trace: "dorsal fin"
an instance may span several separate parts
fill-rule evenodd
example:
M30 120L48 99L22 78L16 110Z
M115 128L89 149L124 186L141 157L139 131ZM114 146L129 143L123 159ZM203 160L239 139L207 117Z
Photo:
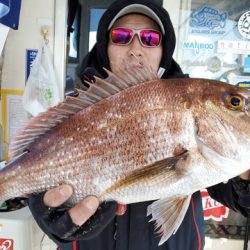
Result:
M64 101L60 103L56 106L51 108L47 111L39 114L28 122L25 127L18 132L11 143L9 149L9 154L11 159L23 153L24 150L32 143L42 135L81 110L86 108L104 99L132 86L145 82L158 79L157 74L150 67L146 66L136 69L129 65L124 68L126 69L122 69L116 74L115 74L106 69L104 70L109 74L105 80L95 76L95 83L87 83L91 86L86 90L77 90L79 95L76 97L66 97ZM124 79L120 76L126 76Z

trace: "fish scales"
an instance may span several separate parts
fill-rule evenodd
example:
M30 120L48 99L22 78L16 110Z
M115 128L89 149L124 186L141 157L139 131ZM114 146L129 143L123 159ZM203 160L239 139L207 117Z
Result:
M23 155L0 172L0 199L5 200L10 198L44 191L64 183L72 185L75 191L70 201L74 205L88 195L96 195L101 202L105 200L114 200L123 204L151 200L157 200L148 207L148 212L156 222L162 235L160 244L167 240L178 228L186 212L192 193L198 190L227 180L249 169L250 163L248 155L250 147L250 121L249 114L250 92L246 90L213 80L197 79L176 79L164 80L144 79L144 74L139 72L135 82L126 83L131 86L96 102L90 99L91 94L80 93L78 99L70 98L70 105L60 104L60 116L56 116L57 108L53 109L32 120L23 131L17 135L18 141L12 147L14 152L19 152L18 147L29 149L29 153ZM113 83L115 89L120 89L125 83L116 84L113 80L105 86L105 81L95 83L108 90ZM82 101L84 108L67 118L71 106L75 108L74 101L78 107ZM48 131L45 125L46 117L52 125L54 115L60 123ZM29 133L33 133L34 142L29 144L27 140L20 142L20 138L29 139ZM104 95L95 91L95 95ZM87 108L85 99L90 104ZM63 113L64 108L67 112Z
M169 135L179 133L178 141L181 142L183 135L180 130L181 126L177 124L171 127L173 119L176 117L176 121L180 120L183 112L177 113L170 112L164 108L170 100L165 98L167 96L163 91L164 84L152 83L155 85L148 84L148 90L140 91L145 88L139 88L137 92L123 93L119 96L115 96L110 100L104 100L104 101L79 112L69 120L60 125L54 130L49 132L39 142L31 146L33 152L39 152L39 154L33 156L31 151L29 156L20 163L22 169L17 183L9 184L19 190L18 184L23 182L27 183L31 182L28 187L33 191L38 187L37 193L56 185L56 183L64 183L75 184L75 180L84 179L85 183L80 186L76 183L76 188L84 191L76 198L74 202L78 201L90 193L98 196L108 187L104 186L101 190L102 183L107 183L107 185L125 177L139 167L144 166L171 155L173 140L168 141ZM100 179L96 184L96 190L93 190L92 183L94 178L102 174L104 180ZM57 179L51 182L50 178L41 178L38 184L35 176L53 176ZM155 92L159 86L162 96L151 95L151 91ZM117 112L116 102L123 108ZM151 104L145 103L142 99L147 100ZM26 166L24 171L21 164ZM100 123L105 125L100 128ZM26 193L31 193L26 188ZM130 115L132 109L134 114ZM50 183L45 183L47 179ZM165 122L166 126L162 126ZM125 201L119 200L124 203Z

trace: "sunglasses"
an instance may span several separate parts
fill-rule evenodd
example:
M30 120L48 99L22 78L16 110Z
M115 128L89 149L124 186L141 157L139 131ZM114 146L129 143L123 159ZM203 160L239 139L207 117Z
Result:
M159 31L151 29L139 29L141 30L127 28L119 27L111 30L110 34L110 38L112 43L118 45L129 45L133 39L135 34L137 34L140 42L143 47L156 47L160 46L161 42L161 34Z

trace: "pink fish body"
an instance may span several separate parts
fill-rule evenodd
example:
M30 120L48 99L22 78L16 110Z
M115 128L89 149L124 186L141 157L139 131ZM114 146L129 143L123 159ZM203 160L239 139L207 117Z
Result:
M250 165L248 154L250 147L250 124L249 109L250 91L212 80L198 79L177 79L165 80L157 79L151 72L128 70L130 77L124 80L111 73L106 81L99 79L86 91L80 91L79 96L75 98L67 98L63 103L32 119L23 130L18 133L11 147L11 155L14 157L26 150L30 151L0 172L0 201L44 191L64 183L74 186L74 195L70 201L73 205L89 194L97 196L100 201L113 200L123 204L152 200L157 200L148 207L148 213L161 229L162 236L160 244L166 241L178 228L186 212L192 193L203 188L225 181L249 169Z

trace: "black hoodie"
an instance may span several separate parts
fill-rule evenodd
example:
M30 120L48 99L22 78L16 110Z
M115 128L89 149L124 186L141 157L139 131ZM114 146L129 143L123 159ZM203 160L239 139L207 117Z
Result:
M163 51L164 51L160 65L161 68L166 69L162 77L162 78L179 77L186 77L182 73L181 69L172 57L174 52L176 40L173 26L168 13L165 9L151 1L135 0L118 0L111 4L111 5L103 15L100 20L97 32L97 39L96 43L90 52L86 56L77 71L78 76L83 79L82 75L87 67L92 67L100 73L105 78L106 74L102 67L110 69L110 64L108 59L107 50L107 46L109 38L108 26L119 11L125 7L132 4L141 4L146 6L150 8L155 12L162 22L165 30L165 34L162 38Z

